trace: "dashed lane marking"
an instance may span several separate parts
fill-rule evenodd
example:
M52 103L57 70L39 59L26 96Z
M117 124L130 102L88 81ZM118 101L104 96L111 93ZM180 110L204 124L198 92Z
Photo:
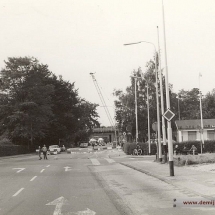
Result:
M114 163L115 161L113 159L105 158L103 158L109 162L107 163Z
M33 181L37 176L35 176L29 181Z
M100 165L100 162L96 159L90 159L93 165Z
M41 173L46 169L43 169L39 172Z
M45 166L47 167L51 166L49 165Z
M13 196L14 197L18 195L18 194L22 192L23 189L24 191L24 188L22 188L16 192Z

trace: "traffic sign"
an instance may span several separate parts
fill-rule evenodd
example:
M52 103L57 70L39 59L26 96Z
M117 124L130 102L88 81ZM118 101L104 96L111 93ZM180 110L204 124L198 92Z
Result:
M131 132L132 128L132 126L131 125L127 125L126 127L126 131Z
M168 110L163 114L163 118L164 116L165 118L166 119L170 122L175 115L170 109L166 109Z

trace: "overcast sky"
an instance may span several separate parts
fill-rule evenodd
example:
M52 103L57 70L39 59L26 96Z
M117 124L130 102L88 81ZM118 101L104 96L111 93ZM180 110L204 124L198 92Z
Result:
M81 97L91 102L101 104L99 97L89 73L94 72L99 85L102 89L104 97L108 106L113 106L113 98L112 94L114 89L124 89L129 85L131 72L141 67L144 72L146 62L153 58L154 50L153 46L147 43L131 46L123 46L124 43L137 42L142 40L154 43L158 50L158 42L157 25L159 28L161 57L162 61L162 67L164 67L164 44L163 35L162 0L34 0L0 0L0 68L4 67L4 61L9 57L32 56L37 58L41 63L48 64L51 71L57 75L62 75L64 79L75 83ZM215 88L215 47L214 43L215 37L215 0L164 0L168 65L169 71L169 82L173 84L173 88L176 93L181 89L189 90L195 87L199 87L199 73L202 73L201 87L204 94ZM109 125L108 119L102 107L97 109L101 117L100 122L104 125ZM114 108L109 107L112 117Z

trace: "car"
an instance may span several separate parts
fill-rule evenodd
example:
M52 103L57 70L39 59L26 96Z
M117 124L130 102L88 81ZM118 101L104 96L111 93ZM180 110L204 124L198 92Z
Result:
M57 154L55 153L59 154L61 152L61 148L57 145L50 145L49 148L50 154Z
M81 148L87 148L88 146L88 142L81 142L79 146Z

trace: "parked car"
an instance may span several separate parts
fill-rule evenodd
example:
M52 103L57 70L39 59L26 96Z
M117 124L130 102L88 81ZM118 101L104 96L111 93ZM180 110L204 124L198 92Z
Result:
M59 154L61 152L61 148L57 145L50 145L49 148L50 154L57 154L55 153Z
M89 144L87 143L89 142L81 142L79 146L81 147L79 148L87 148Z

